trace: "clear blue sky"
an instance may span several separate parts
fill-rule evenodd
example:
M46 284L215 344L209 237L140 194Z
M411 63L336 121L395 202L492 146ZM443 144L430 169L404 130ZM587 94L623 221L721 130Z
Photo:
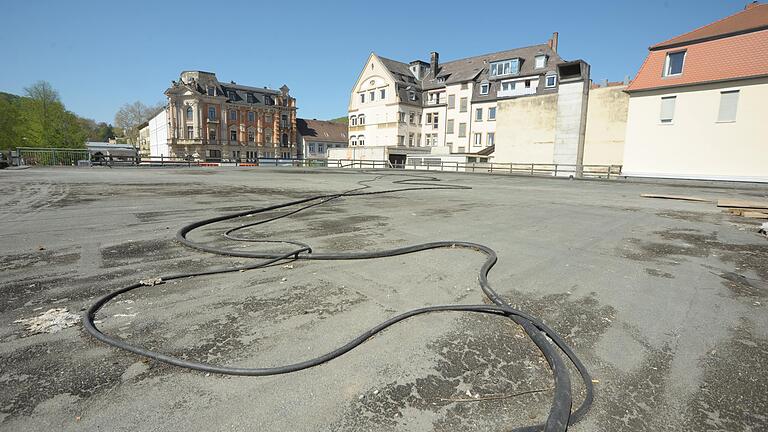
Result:
M110 123L120 105L137 100L152 104L163 99L163 92L182 70L203 70L215 72L220 80L276 88L286 83L298 101L300 117L326 119L345 115L350 90L370 51L405 62L416 59L428 60L430 51L437 50L442 61L546 42L554 30L560 33L559 53L566 59L582 58L592 65L592 78L616 80L635 74L645 57L647 46L743 9L748 0L548 1L544 2L492 1L419 1L366 3L362 1L202 1L64 1L2 0L0 40L0 91L23 94L23 88L37 80L47 80L58 90L67 108L83 116Z

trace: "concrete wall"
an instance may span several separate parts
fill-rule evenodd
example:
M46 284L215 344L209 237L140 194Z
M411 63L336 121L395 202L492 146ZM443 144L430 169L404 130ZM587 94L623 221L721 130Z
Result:
M492 161L506 163L552 163L553 159L557 112L557 94L523 97L499 102L497 110L496 131L496 145Z
M583 80L568 82L561 80L558 90L556 127L553 154L553 162L557 164L582 164L587 102L588 96L586 88L589 82Z
M167 110L163 110L151 119L150 118L148 127L149 131L150 155L152 157L158 157L162 156L166 157L171 156L168 144L169 132Z
M381 161L388 160L387 148L382 146L372 147L368 147L366 143L366 146L360 147L361 146L342 148L333 148L327 150L328 159L337 160L341 159L352 160L368 160Z
M768 99L768 77L723 83L689 86L681 88L634 93L630 96L623 172L628 175L679 178L714 179L768 182L768 111L765 106ZM720 92L726 90L740 90L735 122L722 123L717 121L720 101ZM676 96L673 123L663 124L659 121L661 96Z
M626 134L627 114L629 102L629 95L623 91L627 86L611 86L591 89L589 93L583 161L584 164L605 165L621 165L623 161L624 143Z

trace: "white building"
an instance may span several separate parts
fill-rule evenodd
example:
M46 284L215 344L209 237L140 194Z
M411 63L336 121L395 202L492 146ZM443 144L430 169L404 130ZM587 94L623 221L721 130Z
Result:
M367 60L351 92L349 106L349 148L345 151L347 158L352 158L353 154L388 160L392 163L404 163L407 154L428 153L434 148L436 154L473 154L496 143L496 118L498 101L557 92L558 84L557 65L563 62L557 52L557 32L548 43L440 63L438 53L433 52L429 63L420 60L404 63L384 58L372 53ZM366 147L366 151L355 151L359 147ZM342 156L340 151L334 156Z

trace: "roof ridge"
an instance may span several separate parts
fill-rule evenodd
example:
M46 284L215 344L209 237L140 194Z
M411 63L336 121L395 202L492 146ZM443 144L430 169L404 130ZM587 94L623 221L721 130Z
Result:
M467 57L454 60L452 60L440 64L444 65L464 61L477 58L499 54L506 52L519 50L531 48L539 46L545 47L549 48L548 44L535 44L531 45L520 47L503 50Z
M653 45L649 47L649 50L664 48L667 45L671 45L669 42L675 39L683 38L684 36L689 35L703 29L717 24L741 14L752 11L761 7L768 6L767 2L762 4L758 4L750 8L746 8L727 16L706 24L700 26L685 33L671 37L659 43ZM693 39L688 43L693 43L698 39ZM720 36L726 35L731 33L724 33Z

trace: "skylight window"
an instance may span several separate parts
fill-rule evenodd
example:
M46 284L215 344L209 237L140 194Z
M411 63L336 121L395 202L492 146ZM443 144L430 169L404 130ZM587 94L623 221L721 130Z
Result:
M665 65L664 70L664 76L673 76L682 74L684 65L685 56L686 52L681 50L680 52L668 53L666 57Z

